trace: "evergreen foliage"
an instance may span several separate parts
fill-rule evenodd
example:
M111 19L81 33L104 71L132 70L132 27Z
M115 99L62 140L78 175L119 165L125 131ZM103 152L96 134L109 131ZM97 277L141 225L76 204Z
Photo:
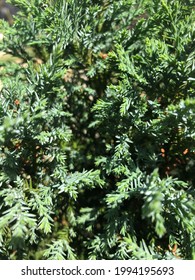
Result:
M171 0L120 0L99 0L95 1L87 0L14 0L10 2L18 7L20 11L14 19L12 27L2 20L0 26L4 38L0 45L0 49L20 59L20 63L0 61L2 86L0 97L0 259L176 259L195 259L195 120L195 102L194 98L195 76L195 8L193 1Z

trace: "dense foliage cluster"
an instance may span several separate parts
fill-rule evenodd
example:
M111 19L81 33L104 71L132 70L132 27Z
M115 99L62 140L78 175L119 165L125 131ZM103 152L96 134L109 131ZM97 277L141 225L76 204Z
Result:
M96 0L15 0L10 2L20 8L12 26L2 20L0 27L4 37L0 46L3 51L21 59L19 63L0 61L1 72L0 113L0 259L172 259L176 258L195 259L195 101L194 97L195 77L195 8L192 1L174 0Z

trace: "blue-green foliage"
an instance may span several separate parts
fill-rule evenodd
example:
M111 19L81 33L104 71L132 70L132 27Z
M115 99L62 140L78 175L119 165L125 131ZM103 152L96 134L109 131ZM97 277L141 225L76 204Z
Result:
M1 21L1 28L5 38L0 45L1 49L21 59L19 63L0 61L2 72L0 78L3 86L0 96L0 259L172 259L176 258L195 259L195 203L194 197L195 173L195 106L194 97L195 75L195 54L194 50L195 30L194 25L195 15L193 1L144 0L140 1L69 1L16 0L10 1L21 8L12 27Z

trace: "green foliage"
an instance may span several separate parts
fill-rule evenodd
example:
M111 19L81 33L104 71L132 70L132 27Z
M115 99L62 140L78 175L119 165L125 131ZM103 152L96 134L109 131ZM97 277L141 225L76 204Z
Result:
M0 49L20 59L18 63L0 60L2 89L0 96L0 259L176 259L195 259L195 188L195 104L194 97L195 75L195 8L192 1L161 1L151 0L105 1L71 1L13 0L11 2L21 8L11 27L5 22L1 21L0 25L4 38L0 45Z

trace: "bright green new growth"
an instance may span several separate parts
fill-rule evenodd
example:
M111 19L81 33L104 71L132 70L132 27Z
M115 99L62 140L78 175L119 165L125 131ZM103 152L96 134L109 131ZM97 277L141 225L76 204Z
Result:
M12 27L2 21L0 25L4 38L0 45L0 49L22 59L20 63L0 61L1 72L0 77L3 87L0 94L0 259L175 259L195 259L195 172L195 103L194 99L195 71L195 8L192 1L124 0L120 1L60 0L55 1L31 0L15 0L11 2L19 7L20 11Z

